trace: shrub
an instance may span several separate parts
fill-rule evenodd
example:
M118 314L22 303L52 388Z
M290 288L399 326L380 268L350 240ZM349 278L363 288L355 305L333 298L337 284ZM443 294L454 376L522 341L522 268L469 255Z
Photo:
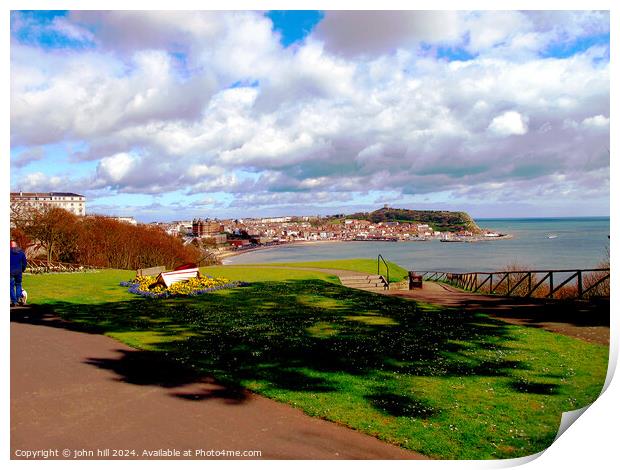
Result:
M48 261L54 260L71 263L109 268L133 270L150 266L161 265L171 268L178 265L187 263L206 264L201 250L193 245L184 245L182 239L171 236L159 227L140 224L135 226L102 216L91 216L80 218L60 208L53 208L36 212L26 225L18 228L28 237L39 242L46 251Z
M610 278L607 278L594 287L586 295L587 298L598 297L610 297ZM595 272L584 275L583 282L583 287L584 291L590 287L593 286L607 275L607 272ZM610 269L610 263L608 260L599 264L597 268Z
M521 265L515 263L511 263L504 267L502 271L516 271L516 273L511 273L500 283L495 291L498 294L507 294L513 288L511 295L524 297L528 294L530 283L526 277L515 289L514 286L521 281L528 271L531 271L531 268ZM531 287L535 286L539 282L540 278L534 272L531 276ZM540 286L534 293L535 294L539 293L542 289L540 289L544 286Z

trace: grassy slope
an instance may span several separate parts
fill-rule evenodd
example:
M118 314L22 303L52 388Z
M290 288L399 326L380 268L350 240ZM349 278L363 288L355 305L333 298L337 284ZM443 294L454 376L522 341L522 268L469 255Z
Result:
M605 378L608 348L536 329L509 325L482 315L453 312L404 300L348 289L328 281L329 275L273 268L244 272L242 267L217 267L207 269L214 274L254 281L249 287L217 292L194 299L149 300L130 296L117 282L130 278L133 273L118 271L84 274L27 276L24 283L34 301L51 303L59 314L133 346L189 364L228 383L242 386L303 409L306 413L332 420L428 455L441 458L476 458L515 457L534 453L551 444L563 411L582 407L596 399Z
M131 280L135 275L135 271L121 270L103 270L98 272L88 273L63 273L40 275L24 275L24 288L29 291L30 303L43 304L53 303L61 300L65 302L91 304L111 302L126 300L135 300L136 296L128 293L126 288L122 288L118 284L122 281ZM284 268L280 269L276 268L266 270L250 269L240 266L213 266L201 268L201 273L217 277L225 277L229 279L249 282L260 281L279 281L301 279L314 279L340 283L336 277L322 272L310 272Z
M322 280L339 283L338 277L325 273L319 272L312 272L290 269L276 267L267 269L262 269L248 265L244 266L240 265L235 266L213 266L201 268L201 273L217 277L225 277L232 280L239 280L248 282L263 281L279 281L301 279L313 279Z
M271 263L275 266L304 267L310 267L332 269L338 269L356 271L373 274L377 274L377 261L372 259L342 259L338 260L315 261L301 262ZM390 272L390 282L397 282L402 280L407 277L408 273L405 269L394 263L388 261ZM386 275L385 267L381 262L380 267L380 273Z
M55 302L59 300L75 303L94 304L105 302L113 302L134 299L134 295L128 293L126 288L121 288L118 284L122 281L130 280L135 275L135 271L115 270L110 270L88 273L65 273L25 275L23 279L23 287L28 291L29 303L36 304L46 304Z

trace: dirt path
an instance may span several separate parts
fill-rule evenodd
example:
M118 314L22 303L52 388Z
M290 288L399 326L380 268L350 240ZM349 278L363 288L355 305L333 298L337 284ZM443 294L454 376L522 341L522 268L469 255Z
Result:
M498 319L514 324L538 327L550 331L574 337L599 344L609 344L609 335L610 307L609 300L604 300L593 302L511 298L468 293L436 282L424 282L423 288L409 291L389 291L389 295L412 299L453 308L472 310L490 315Z
M424 457L339 425L304 415L301 411L240 389L227 388L208 377L199 377L157 360L147 353L133 349L105 336L72 331L70 324L48 313L26 308L16 308L11 310L11 458L15 458L18 450L47 449L92 450L94 455L85 458L111 458L96 454L98 449L135 449L138 458L150 458L142 455L144 450L172 449L193 451L192 458L214 458L207 455L195 455L195 449L213 450L259 450L265 459L418 459Z

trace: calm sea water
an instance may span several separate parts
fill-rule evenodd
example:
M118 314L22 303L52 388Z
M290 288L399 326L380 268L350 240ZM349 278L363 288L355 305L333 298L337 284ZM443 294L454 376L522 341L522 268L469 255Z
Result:
M226 264L290 262L351 258L373 258L382 253L385 258L410 270L421 271L425 270L457 272L482 271L499 271L511 264L537 269L582 269L595 268L601 262L608 259L610 221L608 217L587 218L503 219L477 219L478 226L513 235L512 239L488 241L473 243L442 243L437 240L425 242L357 242L302 245L286 245L247 253L228 259ZM558 238L548 239L547 234L555 234Z

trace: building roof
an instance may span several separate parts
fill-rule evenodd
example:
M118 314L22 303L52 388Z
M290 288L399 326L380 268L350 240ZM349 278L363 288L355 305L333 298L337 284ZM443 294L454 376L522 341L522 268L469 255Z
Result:
M50 195L57 196L70 196L79 197L83 197L85 196L76 193L62 192L51 192Z
M10 195L15 197L19 196L20 197L49 197L53 196L72 197L86 197L77 193L61 192L11 192Z

